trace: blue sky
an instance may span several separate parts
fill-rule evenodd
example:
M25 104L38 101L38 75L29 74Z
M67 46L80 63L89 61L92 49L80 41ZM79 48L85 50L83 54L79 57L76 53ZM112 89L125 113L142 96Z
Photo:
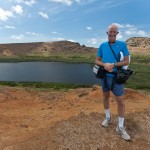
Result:
M96 47L101 43L107 40L106 30L108 26L112 23L116 23L119 27L120 32L117 39L125 41L127 39L131 37L150 37L150 19L149 15L150 7L150 0L4 0L0 0L0 43L12 43L35 42L45 42L63 40L67 40L71 41L78 42L87 46Z

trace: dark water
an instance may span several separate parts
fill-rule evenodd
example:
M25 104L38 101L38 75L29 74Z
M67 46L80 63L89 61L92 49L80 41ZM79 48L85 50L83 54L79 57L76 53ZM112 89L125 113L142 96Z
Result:
M99 83L99 80L95 78L94 74L92 70L92 66L89 64L79 64L55 62L22 62L20 63L0 63L0 81L14 81L18 82L23 81L42 82L48 82L63 83L67 83L86 84L95 84Z

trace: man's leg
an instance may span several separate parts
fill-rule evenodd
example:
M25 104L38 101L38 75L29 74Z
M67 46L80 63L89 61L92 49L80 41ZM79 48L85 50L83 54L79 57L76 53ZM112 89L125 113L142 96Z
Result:
M109 107L109 103L110 91L106 91L108 92L103 92L103 103L105 111L105 116L106 116L104 121L102 122L102 126L105 127L107 127L109 124L111 120Z
M124 126L124 118L125 110L125 106L124 102L123 95L121 96L116 96L116 99L118 107L117 106L118 110L118 124L119 128L123 128Z
M118 123L119 127L122 127L123 129L124 125L124 121L125 107L123 96L124 94L124 85L123 84L119 84L115 83L113 87L112 91L116 98L117 104L118 108L117 106L118 114Z
M124 85L122 84L114 84L113 90L112 91L113 93L116 97L118 112L118 125L116 129L117 132L122 135L122 138L126 139L124 140L129 140L131 139L127 132L126 131L124 127L124 122L125 108L124 97L123 99L124 91Z
M109 109L109 103L110 91L105 91L107 92L103 92L103 101L104 109Z
M118 127L116 129L117 132L122 135L122 139L123 138L126 140L130 140L131 139L129 135L126 131L124 127L124 121L125 107L123 96L116 96L117 103L118 107Z
M106 118L109 119L110 119L110 116L109 103L110 91L106 91L108 92L103 92L103 103L105 111Z

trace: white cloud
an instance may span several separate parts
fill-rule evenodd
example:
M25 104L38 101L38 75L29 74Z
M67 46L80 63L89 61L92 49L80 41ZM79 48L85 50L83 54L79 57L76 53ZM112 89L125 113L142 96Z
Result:
M125 34L131 36L143 36L141 37L145 36L143 37L148 36L146 32L142 30L139 30L137 27L133 26L131 27L126 30L125 29Z
M100 39L101 44L103 42L104 42L108 41L108 37L104 37Z
M53 41L62 41L66 39L64 38L59 37L57 38L52 38Z
M125 33L126 35L133 36L140 36L144 37L148 36L146 32L142 30L139 30L135 28L135 29L126 30Z
M36 0L32 0L28 1L24 1L24 5L25 4L29 6L31 6L36 3Z
M133 37L137 37L135 36L142 37L148 37L148 35L145 31L140 29L134 25L128 24L124 24L114 23L112 24L116 24L120 30L119 29L119 34L117 36L117 40L124 40L132 36ZM88 43L89 46L89 44L95 46L96 46L96 47L100 45L100 43L102 43L108 41L108 38L106 34L104 37L99 37L96 33L96 36L94 33L94 37L95 35L96 37L89 39L88 39L86 43Z
M54 5L51 7L50 8L48 11L47 9L49 16L53 16L53 15L61 13L63 10L64 12L64 8L57 5ZM60 18L58 16L57 18L53 18L53 20L56 20Z
M14 13L19 14L21 15L23 12L22 6L18 5L14 6L11 8L11 12L10 10L5 10L1 8L0 9L0 20L5 21L7 21L9 18L14 17Z
M144 31L139 29L134 25L129 24L125 24L113 23L115 24L119 27L117 28L120 28L121 31L118 31L121 33L117 35L119 36L116 38L121 39L123 38L123 35L126 36L124 35L129 36L140 36L145 37L149 35ZM122 30L122 34L121 32Z
M92 30L92 27L87 26L86 29L88 30Z
M83 0L74 0L78 3L79 3Z
M111 0L110 3L112 4L107 5L106 3L105 7L109 8L113 8L119 6L119 5L123 5L123 4L128 2L126 1L119 1L121 2Z
M22 6L18 5L14 6L13 5L12 9L14 12L21 15L23 12Z
M42 12L37 13L44 18L47 19L49 18L47 14Z
M52 38L52 41L64 41L77 42L71 39L67 39L59 37L57 38Z
M83 5L92 3L98 0L74 0L78 3L81 3Z
M32 32L26 32L26 34L36 36L42 36L44 34L40 34Z
M54 34L58 34L58 32L53 31L52 33Z
M118 36L117 34L117 39L122 39L123 37L122 32L120 30Z
M5 27L4 25L4 28L11 29L15 29L17 27L11 26L6 25Z
M12 12L11 11L3 10L1 7L0 9L0 20L5 21L7 21L9 18L14 16Z
M130 28L134 27L134 25L126 24L125 26L126 28Z
M90 45L88 44L90 47L91 43L94 47L99 47L100 44L104 42L108 41L108 40L107 36L103 36L105 37L101 37L93 38L90 39L86 42L90 43Z
M146 37L144 36L148 36L146 32L142 30L139 30L137 33L138 35Z
M48 0L51 2L62 3L67 5L71 5L73 1L74 0Z
M120 2L117 0L106 0L108 1L104 0L100 0L102 1L99 0L100 1L100 2L95 5L93 6L95 7L89 7L89 8L84 10L84 13L90 13L95 12L99 10L103 10L110 9L116 7L120 5L124 5L123 4L128 2L126 1L120 1ZM81 3L83 5L90 5L90 4L95 2L98 1L98 0L81 0L80 4Z
M36 3L36 0L16 0L16 3L21 3L26 5L31 6Z
M89 40L88 41L88 42L94 45L98 44L98 39L94 38L93 38Z
M61 36L61 33L59 33L55 31L54 31L50 33Z
M25 37L21 34L19 35L12 35L10 38L18 40L21 40Z
M77 41L71 40L73 39L69 39L66 41L75 42Z
M122 25L118 23L112 23L118 26L118 28L124 28L124 25Z
M113 23L114 24L118 26L118 28L133 28L134 26L135 25L125 24Z
M130 35L135 34L135 31L132 31L129 30L125 31L126 36L127 35Z
M50 2L61 3L69 6L72 5L73 2L79 3L78 4L82 2L84 0L47 0Z

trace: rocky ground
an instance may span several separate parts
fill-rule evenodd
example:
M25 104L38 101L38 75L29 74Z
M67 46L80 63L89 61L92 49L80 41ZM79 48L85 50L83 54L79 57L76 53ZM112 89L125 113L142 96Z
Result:
M150 97L149 93L136 91L131 89L126 89L125 93L126 113L126 120L125 124L127 130L131 136L132 140L128 142L122 139L115 131L117 124L117 119L116 102L113 96L111 94L110 105L113 121L111 125L107 128L102 128L101 123L104 117L101 88L97 86L85 89L81 88L67 91L58 91L50 90L40 91L27 88L14 88L1 86L0 89L0 150L111 150L149 150L150 148L150 129L149 131L150 123Z

